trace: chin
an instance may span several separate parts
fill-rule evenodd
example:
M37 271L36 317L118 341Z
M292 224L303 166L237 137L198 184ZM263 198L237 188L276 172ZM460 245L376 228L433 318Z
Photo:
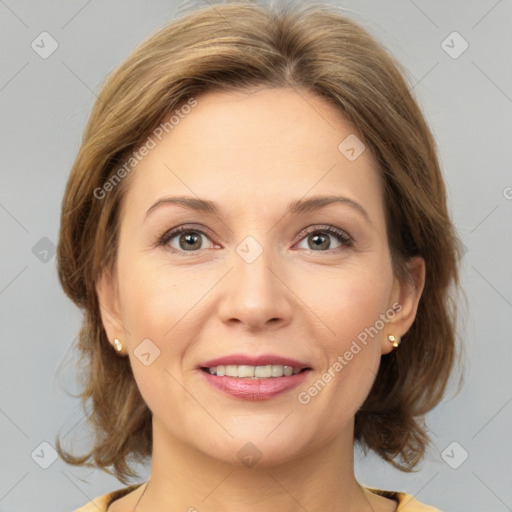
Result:
M206 455L217 461L239 468L253 468L262 469L284 464L299 458L311 449L310 443L305 442L299 436L295 438L289 430L285 436L280 436L275 432L269 435L266 431L252 435L240 434L228 439L220 444L212 445L203 448L197 447Z

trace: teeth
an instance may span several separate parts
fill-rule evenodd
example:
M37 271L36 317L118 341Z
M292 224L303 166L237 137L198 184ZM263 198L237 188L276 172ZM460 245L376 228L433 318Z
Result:
M237 373L234 376L242 378L253 378L255 373L255 367L246 365L239 365L238 368L236 366L233 368L237 368Z
M272 374L272 365L268 365L264 366L256 366L254 370L254 377L257 378L270 378Z
M228 365L226 366L225 367L225 375L229 377L238 377L238 367L235 365Z
M282 365L271 365L271 376L274 377L279 377L283 376L284 372L284 366ZM286 367L289 368L291 367Z
M244 365L222 365L206 369L212 375L233 377L240 378L251 378L255 379L262 378L272 378L286 376L291 376L300 373L301 369L289 366L277 365L254 366Z

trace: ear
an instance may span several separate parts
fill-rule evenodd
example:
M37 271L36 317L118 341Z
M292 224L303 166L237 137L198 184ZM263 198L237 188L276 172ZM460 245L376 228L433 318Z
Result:
M388 335L393 335L398 338L402 337L409 329L413 323L416 316L419 302L424 288L426 273L426 268L424 259L418 256L410 259L407 265L410 278L403 282L395 278L390 309L395 310L395 315L386 324L382 344L382 354L386 354L392 351L393 347L388 339Z
M114 339L118 338L123 341L124 331L120 317L119 298L117 282L115 270L104 269L101 274L96 284L96 290L98 298L101 318L103 326L107 335L110 344L114 347ZM123 351L121 352L124 356Z

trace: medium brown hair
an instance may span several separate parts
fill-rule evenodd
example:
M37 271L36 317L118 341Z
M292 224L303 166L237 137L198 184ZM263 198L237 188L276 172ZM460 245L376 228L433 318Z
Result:
M174 110L207 91L237 91L260 87L290 87L322 96L350 122L375 158L383 181L386 223L394 273L401 281L408 278L406 263L412 256L421 256L426 262L426 281L413 325L403 337L400 348L383 357L372 391L355 417L355 440L405 472L412 470L423 457L429 440L423 416L443 398L456 357L456 301L450 291L458 289L459 244L448 214L445 191L433 137L396 61L364 30L333 7L321 4L289 5L271 9L249 1L218 4L192 11L167 24L142 43L107 79L94 106L68 181L63 201L58 252L58 277L67 295L83 310L84 317L78 343L83 369L83 388L81 395L87 418L94 429L94 443L89 452L79 457L65 451L57 438L57 446L62 459L71 464L95 466L110 471L123 482L135 474L130 462L146 460L152 453L152 418L133 377L128 358L119 358L110 345L101 321L96 285L102 271L111 269L116 257L121 203L132 176L126 176L99 198L97 191L117 174L121 165Z

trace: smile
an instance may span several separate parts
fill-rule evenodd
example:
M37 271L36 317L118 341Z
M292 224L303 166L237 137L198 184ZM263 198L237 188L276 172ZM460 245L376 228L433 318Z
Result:
M202 370L212 375L215 375L220 377L227 376L225 377L245 378L256 379L273 378L286 377L298 374L302 371L306 370L306 368L295 368L291 366L283 365L269 365L258 366L244 365L221 365L214 367L202 368Z

